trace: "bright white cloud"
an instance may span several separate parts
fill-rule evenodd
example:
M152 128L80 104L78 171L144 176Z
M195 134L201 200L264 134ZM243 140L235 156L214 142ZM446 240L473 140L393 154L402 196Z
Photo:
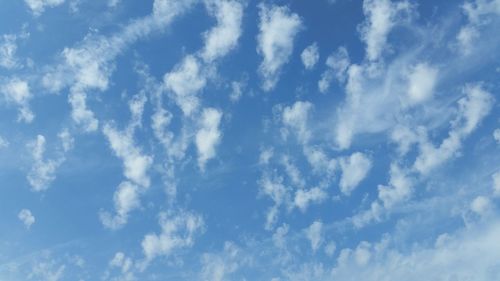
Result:
M431 66L426 63L420 63L415 66L411 71L408 76L408 96L410 104L418 104L424 102L428 100L432 97L437 80L438 76L438 70Z
M323 223L320 221L315 221L305 230L306 236L310 243L312 251L315 252L318 250L321 245L323 241Z
M129 213L140 206L140 202L139 195L140 190L138 186L130 182L126 181L120 184L115 192L113 197L114 205L116 211L116 215L114 216L107 212L100 212L99 216L102 223L107 228L115 230L120 228L127 223Z
M23 209L19 212L18 217L18 219L22 222L27 229L31 229L30 228L35 222L36 221L35 218L29 209Z
M44 136L38 135L35 141L29 143L28 147L31 151L33 159L33 164L31 169L27 176L28 181L34 191L43 191L49 188L49 185L55 180L56 176L56 171L59 166L64 162L64 156L57 159L44 159L46 141Z
M378 60L386 48L388 35L393 28L400 20L402 14L411 12L411 5L408 1L393 2L389 0L365 0L363 3L363 11L366 17L365 21L360 28L362 40L366 43L366 56L368 60L373 61Z
M150 184L150 179L148 173L153 161L152 157L148 155L144 155L139 147L136 146L133 139L133 135L131 131L125 132L118 131L112 124L106 124L103 128L103 132L109 142L111 148L117 157L122 158L124 169L124 176L134 183L147 188Z
M74 147L74 139L67 128L64 128L58 135L58 136L61 141L64 152L68 152L70 150Z
M164 81L167 89L173 93L174 100L186 116L190 116L198 109L200 102L197 93L206 86L206 77L204 73L202 73L202 67L198 60L193 56L190 55L185 57L181 64L176 67L172 72L168 73L164 76Z
M218 25L211 30L204 34L205 40L205 45L203 50L201 56L206 62L211 62L226 55L230 51L235 48L241 35L241 28L244 5L238 0L227 1L213 0L206 0L205 3L210 14L216 17Z
M319 59L319 50L318 45L316 42L312 44L305 48L301 54L301 59L304 66L306 70L310 70L314 68L317 63Z
M346 72L350 65L350 60L348 52L345 47L339 47L335 52L328 56L326 61L326 65L328 69L322 73L320 81L318 83L318 88L321 93L326 93L329 89L332 82L335 77L339 82L344 83L346 79Z
M64 3L66 1L64 0L24 0L24 1L28 6L31 10L34 16L40 16L45 10L47 8L55 7L60 5Z
M315 203L320 203L327 199L327 194L323 189L316 187L309 190L301 189L297 190L295 194L294 202L297 207L302 211L305 212L310 204Z
M3 83L0 87L0 90L4 96L5 100L9 103L12 103L18 106L18 121L22 121L26 123L30 123L34 120L34 115L29 106L29 102L32 98L29 86L27 82L18 78L13 78Z
M164 213L160 213L159 223L162 229L161 234L147 234L142 241L142 248L147 263L159 256L170 256L174 251L192 247L195 241L195 238L204 230L204 222L201 216L191 213L185 212L181 212L175 215L171 215Z
M491 203L490 199L484 196L478 196L471 202L470 206L471 210L476 213L483 216L490 212L492 207L492 203Z
M372 167L372 162L370 158L364 154L359 152L355 152L350 157L342 158L340 161L340 166L342 173L339 185L340 189L343 194L348 195L356 188L367 175Z
M259 72L263 80L262 89L268 91L274 89L278 81L283 66L288 62L293 50L294 39L302 27L302 22L300 18L297 14L291 13L287 7L260 5L260 10L259 14L260 18L259 29L260 32L257 38L258 42L258 52L263 56L263 60L259 67Z
M297 101L292 106L283 108L282 118L283 124L296 134L297 138L300 142L305 144L309 141L311 134L307 125L309 113L314 106L309 102Z
M207 161L215 157L216 153L216 147L219 143L221 138L220 126L220 122L222 117L222 112L216 109L212 108L208 108L203 110L200 122L200 128L196 134L196 145L198 152L198 164L200 169L204 170Z

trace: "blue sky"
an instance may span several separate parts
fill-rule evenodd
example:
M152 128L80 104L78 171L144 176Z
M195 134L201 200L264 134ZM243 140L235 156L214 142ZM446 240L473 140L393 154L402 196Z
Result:
M96 1L84 0L6 0L0 10L0 268L1 281L123 280L410 280L494 280L500 276L500 118L498 102L500 66L500 0L431 1L351 0L285 1L201 0Z

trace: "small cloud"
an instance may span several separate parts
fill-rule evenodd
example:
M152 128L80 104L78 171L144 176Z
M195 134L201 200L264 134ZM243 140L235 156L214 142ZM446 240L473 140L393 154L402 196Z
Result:
M27 229L31 229L30 228L35 222L35 218L32 214L30 210L26 209L22 209L19 213L18 216L19 220L24 224Z

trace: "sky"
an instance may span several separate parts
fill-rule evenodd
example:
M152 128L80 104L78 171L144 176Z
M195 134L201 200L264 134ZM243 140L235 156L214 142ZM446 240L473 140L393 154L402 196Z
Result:
M0 281L10 281L259 280L374 280L465 280L490 281L500 278L500 35L500 0L317 0L313 1L251 0L2 0L0 18Z

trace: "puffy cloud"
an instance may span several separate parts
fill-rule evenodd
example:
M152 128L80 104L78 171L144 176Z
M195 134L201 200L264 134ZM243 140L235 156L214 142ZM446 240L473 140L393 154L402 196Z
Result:
M51 281L57 281L62 280L66 267L65 265L59 265L61 266L56 265L54 261L48 262L37 262L33 267L31 272L28 276L28 279L42 280Z
M332 83L334 78L341 83L345 82L346 78L346 73L350 65L350 60L348 52L345 47L339 47L335 52L328 56L326 61L326 65L328 69L322 73L321 78L318 84L319 91L322 93L326 93L330 87L331 83Z
M123 160L124 170L124 174L126 178L139 185L146 187L150 185L150 179L148 175L148 171L152 163L152 156L144 155L139 148L135 146L132 135L127 133L121 132L116 129L110 124L106 124L103 129L103 133L107 138L114 153Z
M31 169L27 176L28 181L34 191L43 191L49 188L49 185L55 180L56 176L55 176L57 168L63 163L64 159L63 157L55 160L53 159L44 159L46 141L44 135L38 135L35 141L29 143L28 147L31 151L32 156L34 161Z
M457 40L459 44L460 50L464 55L471 54L480 36L481 31L481 27L488 21L487 15L500 15L500 1L496 0L474 0L472 1L467 1L462 5L462 9L468 20L468 22L462 27L457 35Z
M196 145L198 152L198 164L201 170L204 170L206 162L216 156L216 147L220 141L221 133L219 128L222 114L219 110L212 108L208 108L203 110L200 122L200 128L196 134Z
M317 63L319 59L319 50L318 45L316 42L312 44L305 48L301 54L301 59L303 64L306 69L306 70L310 70L314 68Z
M360 255L356 255L352 250L346 249L342 250L335 267L332 272L331 279L352 280L403 280L414 281L421 280L423 275L429 280L458 280L463 281L472 279L483 281L494 279L500 273L498 261L500 257L499 239L500 229L498 222L493 222L483 226L464 229L452 235L447 235L447 239L432 246L422 244L413 246L411 251L400 251L389 246L387 240L374 244L364 242L359 245L355 252L361 249Z
M306 236L309 241L310 241L311 249L315 252L318 250L321 245L323 241L323 223L320 221L314 221L305 231Z
M412 193L412 189L413 183L411 179L404 170L400 168L397 164L393 163L392 162L390 170L390 180L388 186L380 185L378 187L378 198L383 204L386 209L391 209L395 205L404 201L408 200Z
M34 16L40 16L45 10L47 8L55 7L60 5L64 3L66 1L64 0L24 0L24 1L28 6L31 10Z
M142 248L147 263L159 256L170 256L174 251L193 246L196 236L203 231L204 225L203 219L198 215L186 212L181 212L177 214L160 213L159 223L162 230L160 234L156 234L152 233L145 236L142 242Z
M61 52L62 63L50 68L44 76L42 82L45 88L52 92L59 92L66 87L70 88L68 100L72 108L72 120L86 132L97 131L99 123L94 114L87 106L87 98L88 92L105 91L109 85L109 79L115 68L114 63L115 58L122 53L133 43L145 37L155 30L162 30L170 24L173 20L191 7L194 1L155 0L153 4L153 10L151 14L133 21L126 25L118 32L108 37L91 34L86 36L82 41L72 48L66 48Z
M420 63L415 66L411 71L408 76L408 81L409 87L408 92L409 104L417 104L426 101L432 97L436 82L437 82L438 70L431 66L426 63Z
M366 56L369 61L374 61L380 58L386 48L388 35L393 28L401 19L402 15L411 12L411 5L408 1L393 2L389 0L365 0L363 3L363 12L367 18L361 27L361 37L366 45Z
M19 63L16 57L17 45L16 41L17 37L16 35L10 34L6 34L1 37L0 38L0 66L1 66L8 69L12 69L18 66Z
M206 86L206 76L202 72L202 67L198 60L193 56L190 55L185 57L181 64L176 67L172 72L168 73L164 76L164 81L167 89L169 89L174 95L174 100L186 116L189 116L198 109L200 102L197 93Z
M19 212L18 216L19 220L24 224L27 229L29 229L35 222L35 218L29 209L23 209Z
M134 277L133 267L134 263L131 258L126 256L123 252L117 252L109 263L109 267L112 268L117 268L120 270L121 274L120 278L116 279L111 279L114 280L118 280L129 281L136 280L135 275Z
M297 207L302 211L306 211L310 203L319 203L323 201L327 198L327 194L323 189L316 187L313 188L308 190L302 189L297 190L295 194L294 202Z
M64 152L68 152L70 150L74 147L74 139L67 128L64 128L58 135L58 136L61 141L63 149Z
M470 209L474 212L478 214L483 216L487 214L487 213L491 211L492 205L491 201L487 197L483 196L478 196L471 202L470 207Z
M360 183L367 175L370 170L372 166L372 162L369 157L364 154L359 152L354 152L350 157L342 158L340 161L340 166L342 173L339 184L341 192L346 195L349 195Z
M126 224L128 220L128 214L133 210L140 206L139 193L140 191L138 186L127 181L120 184L114 194L114 198L113 198L116 215L114 216L107 212L100 212L100 219L103 225L108 228L116 230Z
M9 145L10 144L4 137L0 136L0 149L5 148L7 148Z
M266 221L265 228L269 230L272 229L277 221L278 211L279 207L284 204L288 204L290 200L290 195L288 190L283 184L283 178L272 175L265 173L258 182L260 187L259 193L267 196L274 202L274 206L269 209L267 215Z
M419 172L423 174L427 174L434 168L440 165L455 155L462 145L461 141L474 131L484 117L488 115L492 107L494 100L493 96L482 88L481 84L469 84L464 89L466 96L458 100L458 116L452 123L452 127L447 138L437 147L425 140L419 143L420 153L415 161L414 168Z
M238 0L231 1L207 0L205 2L208 9L209 13L216 17L217 21L217 26L205 34L205 46L200 56L207 62L211 62L226 55L230 51L235 48L241 35L241 28L244 5Z
M493 133L493 137L498 144L500 144L500 129L495 129L495 131Z
M309 113L313 106L310 102L296 101L292 106L284 108L282 114L282 120L284 125L292 130L296 134L297 138L300 142L305 144L309 141L311 134L307 126L308 118Z
M3 94L5 99L8 103L16 104L19 108L18 121L23 121L27 123L31 123L34 119L34 115L29 106L29 102L32 97L29 86L27 82L18 78L13 78L3 83L4 84L0 86L0 90Z
M213 281L218 281L227 280L226 277L232 273L238 270L238 269L244 261L241 261L240 255L242 254L240 250L234 243L230 242L225 242L223 252L218 254L211 253L207 253L202 255L202 260L201 279L198 280Z
M259 72L263 80L262 89L268 91L273 90L278 81L283 65L287 63L292 53L293 49L294 39L302 27L302 22L300 18L297 14L291 13L287 7L260 5L260 13L259 34L257 38L258 42L258 52L263 56L263 60L259 67Z

